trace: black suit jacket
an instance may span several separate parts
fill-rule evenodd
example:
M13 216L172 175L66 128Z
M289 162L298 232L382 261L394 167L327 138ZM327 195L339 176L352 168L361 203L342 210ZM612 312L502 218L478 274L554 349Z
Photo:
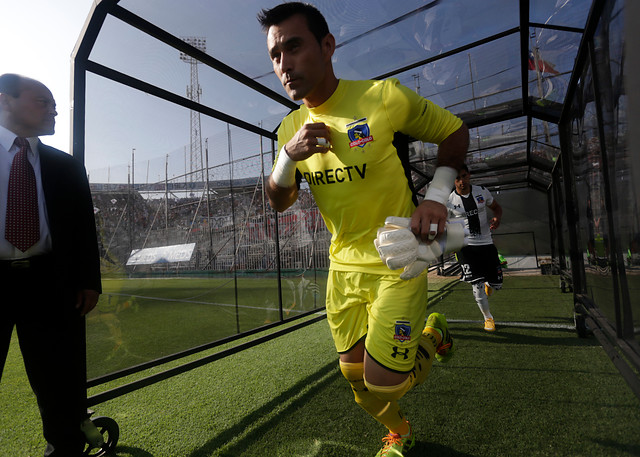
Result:
M42 184L44 192L55 265L55 275L59 286L69 294L81 289L90 289L101 292L100 261L92 199L84 165L70 155L40 142L38 148L40 157Z

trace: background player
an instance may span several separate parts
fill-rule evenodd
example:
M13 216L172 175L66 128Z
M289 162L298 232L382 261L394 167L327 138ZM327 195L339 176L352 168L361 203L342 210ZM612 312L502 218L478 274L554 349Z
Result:
M278 132L279 153L266 189L271 206L278 211L284 211L296 201L301 180L307 181L332 237L326 303L328 320L339 356L342 373L351 384L357 404L390 430L378 455L400 456L415 442L410 427L397 402L409 389L425 380L437 350L443 355L449 355L452 343L444 316L432 314L425 325L427 298L426 272L406 282L383 264L374 245L377 229L383 225L387 216L411 217L411 230L424 241L432 240L443 231L448 213L445 205L459 167L463 164L468 145L468 130L458 118L421 97L395 80L377 81L349 81L337 79L332 68L332 57L337 43L321 13L311 5L291 1L261 12L258 19L267 35L267 46L274 70L291 99L302 100L303 105L283 119ZM401 133L439 145L438 168L424 201L416 208L407 172L407 157L394 146Z
M491 332L495 330L495 322L489 308L488 296L502 287L503 280L501 264L496 247L493 243L491 232L499 227L502 216L502 208L494 198L489 190L482 186L472 186L470 182L470 173L467 166L463 164L455 180L455 189L450 195L448 201L448 208L454 217L464 218L466 227L469 233L467 246L463 247L457 254L458 260L462 268L462 280L471 284L474 296L480 310L484 317L484 329ZM493 216L489 221L487 213L487 207L493 212Z

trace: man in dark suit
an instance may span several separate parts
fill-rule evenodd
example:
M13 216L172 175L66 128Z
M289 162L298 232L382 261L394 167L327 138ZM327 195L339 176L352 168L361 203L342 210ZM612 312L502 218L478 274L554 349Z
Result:
M37 136L54 134L56 112L54 99L48 88L38 81L15 74L0 75L0 297L0 378L15 326L29 381L36 396L43 424L43 434L48 443L44 455L48 457L76 457L82 454L85 441L80 425L86 414L84 365L83 316L95 307L101 290L99 257L92 201L84 166L70 155L43 144Z

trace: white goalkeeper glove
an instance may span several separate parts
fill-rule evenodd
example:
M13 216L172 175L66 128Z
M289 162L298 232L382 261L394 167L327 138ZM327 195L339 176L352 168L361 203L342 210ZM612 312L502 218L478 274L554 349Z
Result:
M417 238L410 229L410 218L390 216L385 219L385 225L378 229L377 236L374 243L382 260L391 270L404 269L400 275L400 279L407 280L419 276L421 272L442 255L458 250L467 244L468 231L464 227L464 221L448 221L445 226L445 232L437 237L432 243L428 245Z

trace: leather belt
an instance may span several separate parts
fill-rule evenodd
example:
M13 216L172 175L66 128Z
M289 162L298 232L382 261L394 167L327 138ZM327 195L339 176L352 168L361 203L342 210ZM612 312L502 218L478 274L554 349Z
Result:
M27 258L8 260L0 260L0 270L5 272L10 271L20 271L37 269L52 265L53 261L53 255L41 255Z

